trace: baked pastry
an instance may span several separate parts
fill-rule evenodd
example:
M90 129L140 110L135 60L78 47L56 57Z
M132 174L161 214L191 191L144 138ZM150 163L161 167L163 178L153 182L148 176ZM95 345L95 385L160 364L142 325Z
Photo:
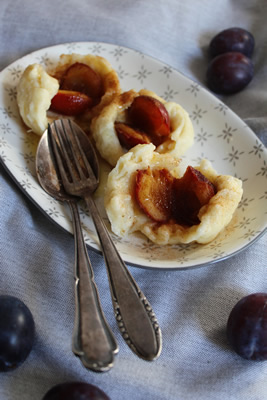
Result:
M17 102L20 114L24 122L32 131L38 135L42 135L48 125L47 112L51 103L51 99L57 94L59 87L59 82L47 73L41 65L37 64L32 64L27 67L23 73L17 88Z
M168 205L164 204L166 199L161 190L159 197L153 187L146 195L147 185L145 179L143 187L145 193L141 197L141 207L140 201L137 197L139 180L140 171L149 182L150 177L148 171L165 171L163 177L168 181L170 175L175 182L180 183L185 175L180 161L168 154L160 154L156 152L154 144L145 144L136 146L121 157L118 161L115 168L111 171L108 177L105 196L105 207L113 232L121 238L133 232L141 232L153 242L160 245L196 242L201 243L208 243L218 235L230 221L242 196L242 182L237 178L226 175L218 175L208 160L203 160L198 167L190 168L202 177L201 184L208 182L208 187L213 190L207 199L192 217L192 220L185 220L170 216L165 220L153 212L153 207L157 202L148 203L147 211L145 202L150 201L149 196L158 197L159 211L163 210L163 218L166 214L164 210L168 210ZM183 204L178 201L178 215L180 205L186 207L186 200ZM199 193L202 197L202 188ZM163 185L164 189L169 186Z
M121 92L119 80L116 72L108 61L102 57L93 55L64 54L60 56L59 61L55 69L47 71L39 64L33 64L28 66L22 75L17 88L17 101L21 117L27 126L36 134L41 135L47 127L48 122L65 115L75 119L78 124L89 133L91 119L101 111L101 109L112 101L113 97Z
M101 111L99 115L92 120L91 131L98 150L103 158L113 167L120 157L137 144L143 144L152 142L156 147L157 152L163 154L168 153L175 157L181 157L194 142L194 132L192 123L187 112L178 104L174 102L167 102L155 94L154 92L143 89L138 92L131 90L114 97L113 101ZM145 111L146 115L143 115L142 106Z

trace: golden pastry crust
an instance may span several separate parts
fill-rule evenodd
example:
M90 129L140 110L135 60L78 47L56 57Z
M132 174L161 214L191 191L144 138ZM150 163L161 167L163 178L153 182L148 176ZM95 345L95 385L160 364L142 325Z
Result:
M20 114L24 122L32 131L38 135L42 135L48 125L47 112L51 104L51 100L55 95L59 89L59 85L58 81L47 73L41 65L37 64L32 64L27 67L23 73L21 78L17 87L17 102Z
M118 160L125 152L119 141L118 137L116 133L114 125L115 121L126 122L126 109L130 106L134 99L138 94L134 90L130 90L130 91L122 93L121 95L115 97L111 103L106 107L102 110L100 114L92 120L91 127L91 132L95 141L96 146L98 150L101 155L111 166L115 166Z
M123 237L132 232L140 231L153 242L160 245L186 243L194 242L203 243L207 243L214 239L229 223L242 197L242 183L239 179L226 175L218 175L211 165L209 161L203 160L199 167L195 167L215 185L217 192L206 205L201 208L198 215L200 223L189 227L173 223L160 224L153 221L141 211L135 199L134 190L136 171L148 168L167 168L174 177L178 178L182 177L183 173L180 162L168 154L160 154L154 151L156 147L152 144L146 145L138 145L120 158L116 166L110 173L108 177L105 198L105 206L111 225L112 231L119 236Z
M171 132L167 139L160 145L156 149L157 152L163 154L169 153L175 157L179 157L185 153L187 149L193 145L194 139L194 131L192 123L187 112L178 104L174 102L167 102L153 92L143 89L137 93L133 90L123 93L119 96L114 97L113 101L106 107L105 107L97 117L93 119L91 126L91 131L95 141L97 148L101 155L111 166L115 166L117 161L126 151L120 144L114 125L115 122L127 122L127 111L135 97L142 95L150 96L155 98L163 103L169 113L171 126Z
M82 120L90 122L93 117L99 114L100 111L111 102L115 95L121 94L121 89L119 79L117 74L110 63L104 58L100 56L88 54L84 55L74 53L70 54L64 54L60 55L59 62L55 70L50 73L60 81L65 71L72 65L78 62L87 65L100 75L103 83L104 94L103 95L100 102L82 116Z

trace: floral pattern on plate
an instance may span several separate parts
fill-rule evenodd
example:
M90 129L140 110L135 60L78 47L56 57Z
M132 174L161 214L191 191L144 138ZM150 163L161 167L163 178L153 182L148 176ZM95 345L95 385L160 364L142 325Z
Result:
M123 90L146 88L153 91L168 101L175 101L188 111L195 129L195 144L187 152L183 159L186 165L197 165L201 159L207 158L219 173L236 176L243 181L244 195L231 222L215 240L205 245L191 244L185 245L159 246L152 243L142 235L135 234L123 239L112 236L123 259L133 265L151 268L172 269L182 269L214 263L238 253L267 231L267 150L246 124L224 104L207 90L169 66L137 51L111 44L91 42L80 42L59 45L39 50L16 61L1 72L0 125L0 156L3 164L21 188L47 216L67 231L72 232L72 226L67 207L52 198L42 190L37 180L35 169L35 155L39 137L28 131L20 118L16 102L16 87L22 73L27 66L35 62L49 68L57 63L60 54L65 53L95 54L105 57L117 71ZM99 245L92 221L82 201L80 207L85 239L89 247L99 251ZM97 196L97 203L101 213L108 226L109 224L103 205L103 196Z

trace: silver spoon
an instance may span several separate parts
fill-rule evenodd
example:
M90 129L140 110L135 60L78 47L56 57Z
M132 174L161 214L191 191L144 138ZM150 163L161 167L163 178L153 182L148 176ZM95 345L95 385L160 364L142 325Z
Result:
M47 131L45 131L39 142L36 155L36 171L39 182L43 189L50 195L56 199L65 202L69 205L72 215L74 236L75 240L75 300L76 308L72 344L72 349L75 355L79 357L86 368L96 371L107 371L113 366L114 354L118 352L118 346L116 340L111 331L104 316L99 299L98 291L94 279L94 275L84 241L77 205L77 198L67 194L64 189L59 178L55 161L54 161L49 138Z

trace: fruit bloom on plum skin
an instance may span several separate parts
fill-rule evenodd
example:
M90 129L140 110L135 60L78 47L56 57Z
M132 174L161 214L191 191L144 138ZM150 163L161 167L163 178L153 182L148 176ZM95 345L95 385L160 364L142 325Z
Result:
M215 36L213 38L210 43L209 48L210 56L214 57L220 54L233 51L242 53L248 57L251 57L254 49L255 40L252 34L246 30L238 27L230 28L224 30L220 32Z
M46 393L42 400L110 400L110 398L100 389L98 387L88 383L78 382L66 382L54 386Z
M209 53L212 58L208 65L207 74L207 84L210 90L218 94L234 94L244 89L252 79L254 74L254 66L251 60L255 42L253 35L245 29L235 27L223 30L213 37L209 45Z
M249 360L262 361L267 360L267 293L254 293L242 298L233 308L229 316L227 324L227 336L230 344L237 354L244 358Z
M241 53L237 52L227 52L216 57L210 62L207 71L207 83L209 88L216 93L221 94L232 94L240 91L246 87L253 78L254 71L254 67L252 61L247 57Z
M8 371L16 368L23 363L28 356L32 348L34 340L35 326L31 312L28 308L22 301L15 297L6 295L1 295L0 298L0 372Z

